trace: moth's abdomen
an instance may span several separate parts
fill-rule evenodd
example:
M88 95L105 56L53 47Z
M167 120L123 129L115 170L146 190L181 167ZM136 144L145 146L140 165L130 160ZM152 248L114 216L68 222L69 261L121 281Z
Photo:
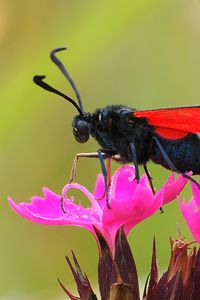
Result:
M178 170L183 173L185 173L189 171L193 171L193 175L198 174L200 174L200 141L196 134L192 134L187 137L187 138L180 140L172 141L168 140L158 137L162 145L170 159ZM156 163L159 164L168 169L170 169L167 163L164 159L159 149L156 144L153 144L151 156L151 160Z

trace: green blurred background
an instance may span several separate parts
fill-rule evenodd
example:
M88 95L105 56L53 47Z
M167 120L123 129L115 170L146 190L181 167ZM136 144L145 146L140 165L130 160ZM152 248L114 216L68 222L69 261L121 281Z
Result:
M69 287L74 285L69 271L66 266L64 257L73 249L87 274L95 283L98 257L96 244L90 233L78 228L60 227L50 227L31 223L13 213L7 203L6 196L11 196L17 201L28 201L31 195L41 195L41 186L46 186L59 193L67 180L74 156L78 152L95 151L99 146L91 139L87 144L79 144L74 140L71 130L71 121L76 112L72 106L58 97L44 91L33 84L32 79L33 74L48 74L48 82L74 98L73 91L58 70L49 59L49 51L55 47L67 46L69 51L58 54L69 70L83 97L85 110L92 111L96 108L112 103L121 103L138 108L153 108L165 106L198 104L200 96L200 3L194 0L168 0L102 1L36 0L32 1L0 0L0 26L1 60L0 143L0 191L1 195L0 216L0 299L66 299L56 280L57 276ZM148 274L153 235L156 235L159 265L161 272L166 266L170 255L169 238L177 236L177 221L185 237L192 239L181 216L176 202L165 207L165 214L158 213L133 229L129 237L141 279ZM98 161L84 159L79 164L77 179L92 191L96 175L100 169ZM151 164L149 168L153 174L155 184L157 188L167 179L169 172ZM184 193L189 200L191 192L189 187Z

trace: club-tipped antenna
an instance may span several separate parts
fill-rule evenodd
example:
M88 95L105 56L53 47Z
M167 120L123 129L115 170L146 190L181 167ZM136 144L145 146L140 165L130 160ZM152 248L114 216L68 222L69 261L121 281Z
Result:
M66 95L54 88L45 82L42 80L44 80L46 76L42 75L37 75L33 77L33 79L34 83L46 90L53 93L58 95L62 97L68 101L76 108L80 115L83 115L83 110L79 107L75 101Z
M79 105L81 112L82 110L82 114L84 113L83 108L83 103L79 92L73 80L63 64L56 56L55 54L60 51L68 49L65 47L61 47L59 48L53 49L50 53L50 57L51 59L56 65L59 69L64 75L67 80L68 80L74 91L76 95Z

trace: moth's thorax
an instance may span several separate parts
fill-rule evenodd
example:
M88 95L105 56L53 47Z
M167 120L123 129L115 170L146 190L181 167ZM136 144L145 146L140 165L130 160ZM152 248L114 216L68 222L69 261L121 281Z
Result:
M130 152L130 143L134 143L136 145L136 149L138 149L138 161L140 162L145 161L149 159L149 155L152 138L152 130L151 126L149 126L144 118L138 118L134 117L134 110L129 108L125 106L118 105L116 106L109 106L102 109L97 109L94 113L91 118L91 134L98 142L102 148L110 150L120 155L125 163L126 162L132 161L132 156Z
M132 113L133 110L128 108L129 107L118 105L111 105L113 106L108 106L104 108L100 109L98 109L93 113L91 118L92 130L91 134L94 135L95 135L96 131L104 129L108 129L115 125L116 122L119 122L119 119L125 118L123 117L129 113Z

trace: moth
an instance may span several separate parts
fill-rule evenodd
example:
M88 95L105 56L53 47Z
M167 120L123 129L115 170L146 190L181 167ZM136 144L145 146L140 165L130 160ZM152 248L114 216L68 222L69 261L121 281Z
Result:
M129 163L134 163L135 169L135 179L139 182L139 165L143 165L151 186L153 192L155 192L150 175L147 168L147 162L151 161L175 172L181 174L199 186L199 184L190 176L187 173L192 170L193 175L200 174L200 105L180 107L173 107L143 110L136 110L125 105L109 105L103 108L98 108L92 113L83 111L83 103L80 94L74 82L62 62L57 58L56 53L67 48L58 48L51 51L50 58L64 75L70 84L74 91L78 102L69 97L48 84L44 80L46 76L40 75L36 75L33 79L36 84L46 90L62 97L71 103L76 109L78 113L73 119L72 124L72 128L75 139L80 143L86 143L90 137L95 139L101 147L96 153L80 153L76 155L71 172L70 181L73 181L75 174L77 161L79 157L98 157L100 161L105 183L105 193L108 204L108 183L107 181L108 173L104 163L104 158L112 158L124 164Z

